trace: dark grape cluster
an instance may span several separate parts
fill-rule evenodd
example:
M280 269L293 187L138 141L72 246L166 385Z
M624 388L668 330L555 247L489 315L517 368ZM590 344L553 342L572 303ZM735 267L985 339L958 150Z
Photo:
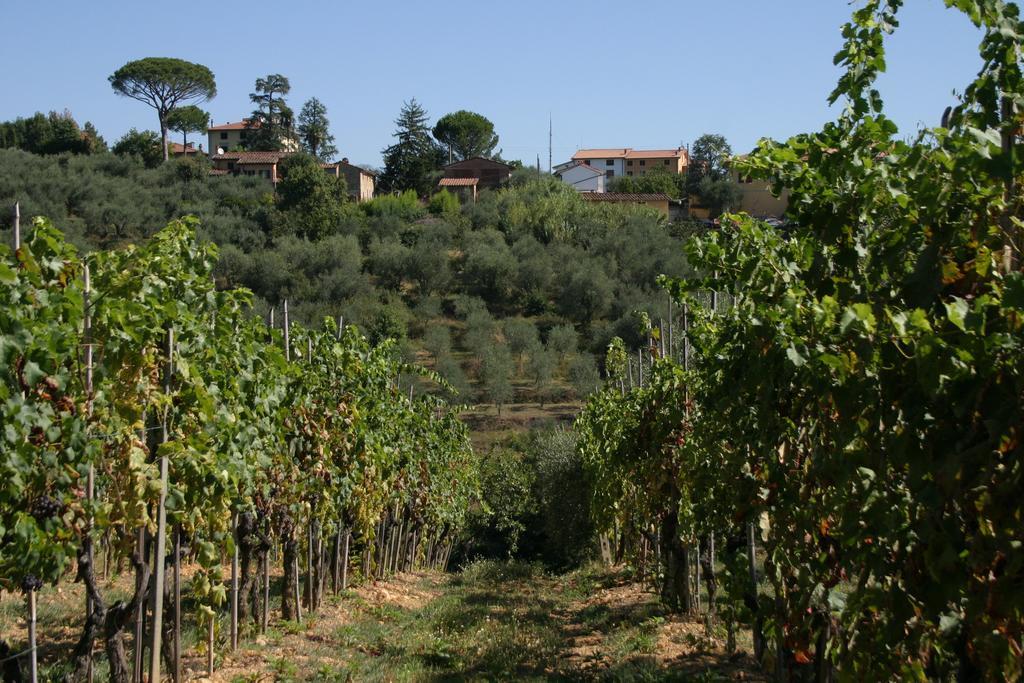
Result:
M42 495L35 500L32 505L31 512L32 516L40 523L57 516L63 511L63 504L59 501L47 495Z
M42 588L43 582L38 577L33 574L28 574L23 578L21 586L24 592L37 591Z

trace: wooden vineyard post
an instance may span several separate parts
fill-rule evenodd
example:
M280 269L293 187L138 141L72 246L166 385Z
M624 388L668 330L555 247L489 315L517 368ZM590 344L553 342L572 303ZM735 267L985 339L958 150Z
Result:
M1018 267L1019 259L1019 243L1020 231L1014 224L1010 208L1016 193L1015 178L1011 172L1006 178L1003 198L1006 205L999 222L1003 233L1003 240L1002 269L1005 275L1011 273ZM1001 100L1001 117L1003 125L1003 131L1001 135L1001 148L1004 155L1010 159L1011 167L1014 153L1015 137L1014 130L1019 130L1018 125L1014 123L1016 113L1013 99L1009 96L1004 94Z
M307 525L306 579L305 589L307 601L307 607L310 613L315 612L314 577L314 541L313 520L311 519Z
M132 680L136 683L141 683L143 676L143 669L144 663L143 658L145 646L144 640L146 608L145 600L140 599L135 616L134 634L133 647L134 645ZM136 535L136 555L142 563L148 562L146 550L147 542L146 528L143 526L138 528ZM142 592L141 571L136 568L136 593Z
M642 348L638 348L638 385L642 390L643 386L643 353Z
M758 588L755 557L756 549L754 519L748 523L748 537L747 541L748 551L748 565L751 584L751 595L756 604L758 597ZM756 660L761 661L764 651L764 644L760 619L756 606L752 621L752 639Z
M290 328L288 306L288 300L286 299L283 304L283 324L284 338L285 354L287 362L291 360L290 341Z
M325 582L325 553L323 533L322 527L319 527L317 537L317 582L316 603L318 610L322 600Z
M214 670L214 656L215 634L215 622L216 618L214 614L211 614L209 618L210 619L208 627L207 640L207 677L209 678L213 676Z
M347 590L348 584L348 573L349 553L351 533L349 529L346 528L344 536L342 558L341 581L341 586L342 590Z
M29 616L28 623L28 633L30 660L30 679L31 683L38 683L37 631L37 592L34 586L27 591L27 599Z
M702 569L700 559L700 543L698 538L697 547L695 553L696 557L691 562L691 566L694 566L694 572L693 593L697 614L702 608L700 594L700 587L702 575Z
M90 268L87 262L83 264L83 334L85 349L85 384L86 404L85 409L87 421L87 426L91 421L93 410L93 353L90 304L91 290ZM91 534L94 521L91 510L95 495L95 474L94 465L90 461L87 472L86 496L90 509L86 534ZM94 676L93 657L91 649L87 654L86 675L87 683L92 683ZM91 593L86 589L86 620L90 619L94 607ZM87 561L94 572L95 571L93 547L91 541L88 544Z
M263 554L263 608L261 624L261 632L266 634L269 624L270 568L270 554L269 549Z
M166 497L168 485L168 459L166 454L160 456L160 491L157 510L157 529L154 552L153 603L152 634L149 673L149 680L155 682L160 681L161 649L164 587L165 579L165 565L164 558L166 539ZM164 392L169 395L171 391L171 379L173 370L174 332L172 326L167 333L166 361L164 383ZM168 415L165 411L162 427L162 442L166 443L169 438Z
M705 612L705 628L706 634L710 637L715 623L717 586L715 572L716 551L715 544L715 533L711 531L707 535L706 552L706 563L703 568L704 575L704 583L706 584L707 596L707 608Z
M233 517L232 523L233 529L233 549L231 571L231 623L230 625L231 651L237 650L238 640L239 583L238 581L239 565L238 515L237 511Z
M338 593L339 585L340 559L340 530L336 530L332 537L331 549L330 572L331 580L330 578L331 593L335 595Z
M295 593L294 593L296 622L301 624L302 620L302 594L299 588L299 560L296 556L292 567L285 568L286 581L293 580ZM285 354L286 361L291 362L290 333L290 325L288 305L288 300L283 301L283 326ZM292 571L294 572L291 579L287 578L287 574Z
M181 528L180 523L175 525L174 554L173 562L174 606L174 666L173 677L174 683L180 683L181 679L181 573Z
M673 312L673 302L671 293L668 293L667 301L668 319L668 355L674 358L674 335Z
M21 245L20 220L20 203L16 202L14 206L13 217L13 243L14 251L17 252Z
M688 305L684 304L683 309L683 365L684 371L689 369L689 341L688 330L689 326L688 313Z
M302 623L302 594L300 590L299 572L299 560L296 553L296 556L293 562L293 568L294 593L296 621L300 624Z

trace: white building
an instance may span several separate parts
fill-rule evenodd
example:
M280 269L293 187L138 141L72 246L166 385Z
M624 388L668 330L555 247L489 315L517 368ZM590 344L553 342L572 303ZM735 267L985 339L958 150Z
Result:
M688 163L688 153L686 149L679 147L674 149L642 150L627 148L582 149L572 156L572 161L585 163L605 173L606 179L625 176L642 176L651 171L667 172L673 174L685 174Z
M613 149L581 149L571 158L575 162L581 162L601 171L608 180L625 175L625 160L630 148L615 148Z
M605 172L586 163L578 161L560 165L556 168L555 175L561 180L580 192L605 192L606 186L606 179Z

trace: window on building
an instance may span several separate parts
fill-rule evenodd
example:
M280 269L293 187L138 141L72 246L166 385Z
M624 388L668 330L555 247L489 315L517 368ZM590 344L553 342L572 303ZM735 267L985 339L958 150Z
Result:
M608 159L605 161L605 165L608 166L613 166L614 164L614 160L610 159Z
M606 178L612 178L616 175L615 174L614 170L607 170L605 174Z
M627 160L626 165L631 167L632 165L633 167L633 160Z
M220 131L220 140L224 140L228 139L228 134L226 131L222 131L221 133Z
M640 160L639 165L641 166L645 166L645 160Z
M666 166L670 165L670 160L666 159L665 161L664 159L664 165L666 165Z
M626 171L626 175L629 176L633 176L633 171Z

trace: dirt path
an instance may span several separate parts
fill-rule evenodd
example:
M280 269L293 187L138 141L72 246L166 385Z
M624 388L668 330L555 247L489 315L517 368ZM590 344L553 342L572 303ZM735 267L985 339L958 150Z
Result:
M762 681L747 655L727 656L720 639L705 637L701 623L664 612L653 594L596 565L561 575L548 573L540 566L521 563L477 562L458 574L411 573L326 596L320 609L299 623L276 620L276 606L268 633L260 634L250 625L243 625L238 651L229 651L226 618L219 619L214 676L207 678L204 634L190 621L183 633L185 680L239 683L309 681L432 681L522 680L545 681L640 680ZM81 595L72 591L47 596L44 636L47 666L57 667L67 659L78 625L72 617L81 613ZM0 624L0 631L16 635L25 626L16 618L21 604L0 600L0 615L18 623ZM127 592L130 576L110 582L111 593Z

